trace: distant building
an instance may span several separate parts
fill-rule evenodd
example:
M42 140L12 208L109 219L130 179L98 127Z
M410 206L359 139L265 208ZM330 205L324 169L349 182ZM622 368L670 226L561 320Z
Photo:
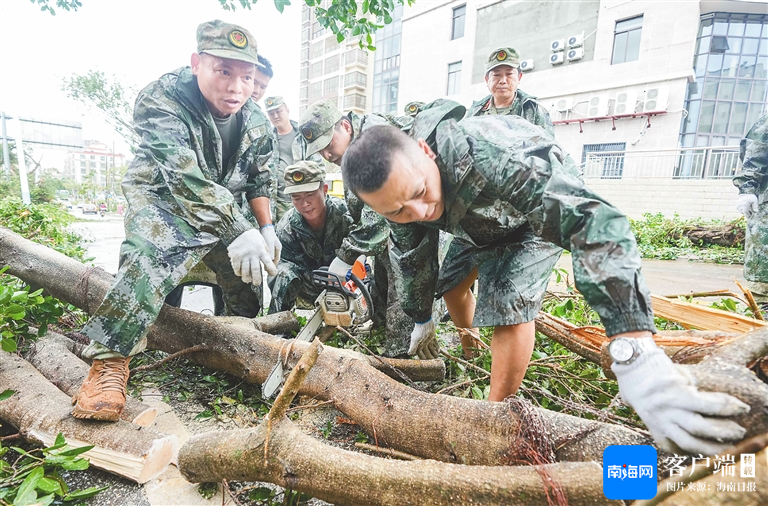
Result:
M107 169L112 169L116 167L120 167L126 164L126 160L124 155L120 153L112 153L112 147L98 141L84 141L85 148L81 150L68 152L65 162L64 173L64 177L70 178L80 184L88 180L88 175L93 173L93 183L98 187L102 188L115 182L107 181Z
M371 64L373 59L368 52L359 48L357 38L350 38L339 44L333 33L324 29L315 18L313 9L302 3L301 53L300 58L300 96L299 113L303 113L309 105L321 100L334 99L339 109L345 112L353 111L357 113L364 113L370 111L372 74L373 68ZM329 1L325 0L322 6L328 8Z

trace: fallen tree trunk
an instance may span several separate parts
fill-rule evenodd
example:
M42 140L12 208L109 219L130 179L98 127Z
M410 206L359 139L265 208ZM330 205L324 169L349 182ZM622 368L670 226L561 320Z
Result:
M176 455L179 445L177 437L165 435L122 421L113 423L79 420L71 416L71 404L69 396L54 386L30 364L16 355L0 351L0 384L2 388L14 391L12 396L0 402L0 418L18 429L22 436L32 442L49 446L53 444L58 433L62 433L71 447L95 445L93 449L84 453L93 466L122 476L138 483L144 483L160 475Z
M409 388L385 376L371 366L380 365L377 358L327 347L302 387L302 394L333 402L335 407L360 425L375 441L416 456L448 462L478 465L496 465L522 460L517 454L521 447L518 435L521 425L536 432L535 437L554 449L549 459L601 461L603 449L610 444L650 444L645 436L620 426L598 422L536 408L526 410L514 405L480 401L426 393ZM207 367L224 371L254 383L263 383L276 360L285 340L237 325L222 325L214 319L165 305L148 336L150 346L171 353L200 344L207 345L207 351L190 354L189 358ZM91 269L54 251L26 240L0 227L0 265L10 265L10 273L30 283L45 287L50 294L91 312L95 311L112 281L112 276L99 269ZM294 365L309 344L295 341L288 359ZM529 414L538 414L534 421Z
M477 504L492 505L573 504L611 504L602 493L602 468L594 463L570 463L533 467L509 467L465 466L429 461L401 462L373 457L330 447L299 431L285 416L286 410L318 358L321 348L317 340L308 348L291 373L268 415L258 428L225 433L213 432L194 437L183 446L179 454L179 470L191 482L210 482L223 480L266 481L305 493L334 504L409 505L432 505Z
M72 352L75 343L66 337L49 331L44 338L37 340L25 357L38 371L63 392L71 397L76 395L90 368L87 364ZM128 395L125 408L120 418L127 421L143 427L150 427L157 415L157 409L146 405Z
M677 235L677 239L681 235L690 239L692 243L699 246L706 245L716 245L728 247L735 247L739 248L743 247L745 238L745 228L737 223L741 220L737 220L724 225L687 225L683 228L682 233Z

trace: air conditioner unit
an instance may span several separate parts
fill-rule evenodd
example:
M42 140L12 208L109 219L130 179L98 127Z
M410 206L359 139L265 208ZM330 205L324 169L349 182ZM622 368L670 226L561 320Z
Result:
M549 60L552 65L556 65L561 64L564 62L564 56L563 52L558 52L550 55L550 60Z
M567 44L569 48L573 48L582 46L584 37L583 32L582 33L582 34L570 36L567 40Z
M526 60L522 60L520 63L520 70L524 71L524 72L533 70L534 68L534 61L533 59L530 59Z
M551 51L554 52L563 51L565 48L565 40L563 39L559 39L551 42Z
M573 103L573 99L570 97L565 97L557 100L555 103L554 109L558 112L567 112L572 110Z
M579 60L583 58L584 52L583 48L579 47L577 48L569 49L567 52L567 59L570 61L574 61Z
M594 95L589 98L588 104L587 117L599 117L608 116L609 102L607 95Z
M625 90L617 93L615 100L614 113L615 115L630 114L635 113L635 108L637 100L637 91L633 90Z
M644 101L642 111L643 112L667 111L668 103L669 88L666 86L657 86L655 87L646 89L644 95Z

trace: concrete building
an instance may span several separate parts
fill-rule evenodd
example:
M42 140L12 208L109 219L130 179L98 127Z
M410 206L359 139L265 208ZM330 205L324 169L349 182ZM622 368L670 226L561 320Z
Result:
M357 113L370 112L372 72L372 55L358 47L358 39L353 37L338 44L335 34L330 31L325 30L315 18L314 10L306 5L302 5L301 49L300 62L300 101L299 114L303 113L309 105L320 100L335 99L338 107L344 112L353 111ZM325 0L322 6L326 8L330 2Z
M415 4L403 14L400 74L408 77L399 83L398 110L411 100L431 100L445 95L466 105L489 94L484 81L484 62L493 49L503 46L514 46L527 65L519 88L539 98L554 119L556 138L582 167L589 185L632 217L647 212L679 213L682 217L730 218L738 216L733 206L737 192L729 180L739 166L736 146L768 104L768 2L743 0L668 2L626 0L565 2L553 1L535 2L491 0L436 0Z
M125 155L118 153L114 153L111 147L98 141L89 141L84 141L85 147L81 150L69 151L66 157L63 175L80 184L91 179L93 184L98 188L105 188L114 184L119 187L119 182L108 181L109 171L116 167L123 167L126 163ZM90 173L94 176L89 177Z

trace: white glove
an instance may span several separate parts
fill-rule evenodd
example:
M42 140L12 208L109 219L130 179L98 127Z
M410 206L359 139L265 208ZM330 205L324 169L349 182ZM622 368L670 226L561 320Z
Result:
M675 365L660 348L652 348L645 351L631 364L612 364L612 369L617 377L622 398L633 407L648 428L660 448L673 453L680 449L691 454L714 455L731 446L726 442L740 441L747 431L735 422L722 418L747 413L751 407L732 396L724 393L698 391L693 379L683 366Z
M263 264L268 273L273 276L277 274L277 270L268 253L265 241L259 231L252 229L243 233L234 240L228 247L228 255L230 259L233 270L244 282L258 286L262 284L261 264Z
M439 346L435 336L435 324L431 317L428 321L421 323L415 323L414 329L411 335L410 347L408 351L408 355L417 355L421 359L435 359L439 357Z
M282 249L282 245L276 235L274 225L270 224L260 228L261 234L266 244L267 252L271 257L274 265L277 265L280 259Z
M737 201L736 208L739 212L745 216L745 218L749 220L753 214L758 212L758 200L757 195L753 194L740 194Z
M346 279L346 275L352 267L352 265L345 262L336 256L331 263L328 269L329 272L336 274L342 279L342 281Z

